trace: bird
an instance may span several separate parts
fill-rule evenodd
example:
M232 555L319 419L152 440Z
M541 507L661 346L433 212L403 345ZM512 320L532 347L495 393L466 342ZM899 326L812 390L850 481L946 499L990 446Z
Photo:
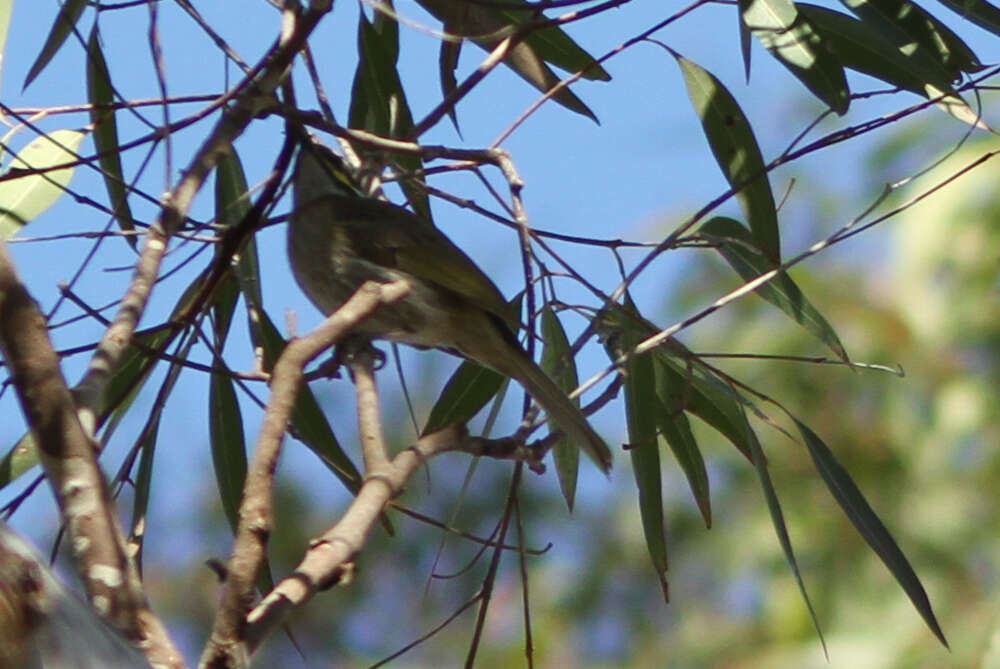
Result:
M302 136L292 178L293 206L287 231L289 261L296 281L310 301L324 314L332 314L367 281L386 283L404 280L411 290L401 301L382 307L357 327L352 335L371 340L380 339L425 348L437 348L457 353L519 382L560 431L607 475L612 465L612 453L577 406L531 358L517 341L518 313L488 276L457 246L429 220L397 205L365 195L340 157L311 136Z

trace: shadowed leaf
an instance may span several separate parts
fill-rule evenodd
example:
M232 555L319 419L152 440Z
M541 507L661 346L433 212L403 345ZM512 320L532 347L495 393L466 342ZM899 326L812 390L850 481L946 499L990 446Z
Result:
M833 328L817 309L810 303L787 273L781 272L770 281L755 290L758 295L777 307L805 329L827 345L843 362L850 362L846 351ZM774 269L777 265L766 258L754 248L750 231L738 221L723 217L715 217L706 222L699 231L718 244L717 249L743 280L748 282L761 275Z
M711 149L727 180L736 192L736 196L750 225L757 246L771 259L777 261L780 257L780 240L776 208L760 150L748 121L733 97L716 77L691 61L675 54L685 80L690 98L700 119Z
M109 107L115 101L108 68L100 47L100 39L95 25L89 39L87 49L87 78L89 101L92 106L90 116L93 126L94 140L98 153L98 160L108 193L111 207L122 230L131 231L136 230L128 199L128 193L123 174L115 112ZM135 237L125 238L134 249L137 245Z
M559 388L567 394L573 391L579 384L576 366L568 339L559 319L552 309L547 305L542 312L541 323L542 338L545 343L542 354L541 367L556 383ZM553 457L561 490L570 510L573 511L577 482L580 452L569 439L563 437L553 447ZM579 399L573 401L579 407Z
M928 626L943 645L948 646L945 636L935 617L927 594L907 559L877 515L870 506L850 476L824 442L807 426L789 414L798 428L816 467L831 493L861 535L894 576Z
M87 0L66 0L62 5L51 28L48 36L40 52L29 70L22 88L26 88L37 77L58 51L72 31L87 4Z

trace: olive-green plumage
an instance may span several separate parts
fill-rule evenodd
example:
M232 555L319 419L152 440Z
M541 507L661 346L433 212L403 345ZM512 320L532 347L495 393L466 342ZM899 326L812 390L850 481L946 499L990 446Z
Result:
M358 327L357 334L424 347L432 347L452 350L519 381L560 429L606 473L611 467L611 452L577 407L521 348L516 339L517 316L493 282L431 222L399 206L363 196L354 185L339 158L323 146L303 140L293 180L294 206L288 231L289 254L294 276L308 297L325 314L333 313L367 280L385 282L404 280L410 285L410 294L398 303L381 308Z

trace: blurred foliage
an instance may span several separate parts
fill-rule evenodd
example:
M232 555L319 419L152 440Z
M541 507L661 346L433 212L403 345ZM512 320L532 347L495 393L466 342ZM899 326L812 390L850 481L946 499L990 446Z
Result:
M870 234L862 243L885 249L885 254L799 266L790 273L832 319L854 361L903 366L907 376L801 362L721 359L717 365L763 392L780 397L831 446L893 533L927 588L952 649L941 648L892 578L832 500L803 447L765 426L760 431L805 580L829 645L829 666L775 537L753 469L731 446L696 420L693 424L705 451L712 487L714 526L707 532L681 472L668 466L663 480L672 601L665 605L651 568L627 473L616 474L613 494L581 500L573 516L568 515L553 473L527 479L520 502L528 547L555 546L543 556L526 556L536 667L660 666L679 667L911 667L980 666L997 628L999 511L993 490L1000 474L1000 423L995 390L1000 382L1000 312L997 256L982 250L1000 248L999 202L993 165L968 175ZM478 591L489 560L475 544L449 536L434 571L452 578L430 580L441 531L394 513L398 537L376 529L352 586L325 593L292 622L291 631L313 667L337 657L343 667L374 663L429 632ZM694 351L823 356L822 344L759 299L745 298L684 337ZM478 666L521 666L524 662L523 602L516 553L504 556ZM510 465L480 461L453 524L484 538L493 530L507 493ZM452 518L469 460L453 455L433 463L400 501L437 518ZM289 570L309 528L321 527L336 510L317 511L292 484L279 494L279 534L272 543L275 572ZM189 588L212 593L208 571L194 563L151 581L156 600L173 591L171 613L195 639L214 602L204 597L201 616L191 617ZM475 606L392 666L454 666L467 650ZM732 277L720 262L693 265L672 307L693 306L728 289ZM899 194L897 204L985 152L973 144ZM258 666L294 666L295 652L287 639L274 639L261 653ZM205 528L224 547L227 530L211 491L206 491ZM887 165L906 156L875 148L872 175L892 172ZM816 192L809 197L837 203L836 193ZM850 213L829 208L828 223Z

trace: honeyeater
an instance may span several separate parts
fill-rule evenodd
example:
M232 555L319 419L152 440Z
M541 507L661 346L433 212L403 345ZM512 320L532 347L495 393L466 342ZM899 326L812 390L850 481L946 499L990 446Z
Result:
M574 403L528 355L516 340L518 316L499 290L477 265L430 221L399 206L364 195L339 157L311 138L302 138L293 178L294 207L288 229L288 248L293 275L309 299L326 315L335 312L365 281L388 282L406 280L411 290L401 301L381 308L357 327L355 335L456 352L518 381L547 414L550 420L605 473L611 469L611 452Z

